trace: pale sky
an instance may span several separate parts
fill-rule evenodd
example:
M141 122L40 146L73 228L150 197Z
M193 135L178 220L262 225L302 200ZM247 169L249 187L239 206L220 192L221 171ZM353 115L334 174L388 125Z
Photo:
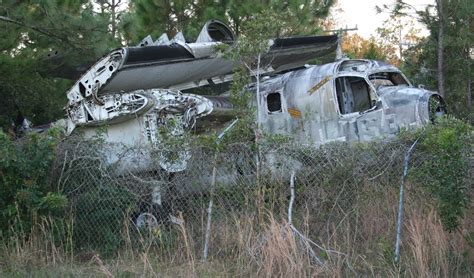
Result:
M339 29L347 27L352 28L357 25L359 31L354 31L365 38L369 38L371 35L375 35L375 31L377 27L381 26L383 21L389 17L388 13L377 14L375 7L377 5L381 7L385 4L390 5L394 4L396 0L338 0L338 4L335 10L340 7L343 12L335 12L334 15ZM404 2L408 3L418 10L424 10L426 6L430 4L434 5L436 0L405 0ZM426 36L428 34L427 30L422 30L422 34ZM416 28L424 28L420 23Z

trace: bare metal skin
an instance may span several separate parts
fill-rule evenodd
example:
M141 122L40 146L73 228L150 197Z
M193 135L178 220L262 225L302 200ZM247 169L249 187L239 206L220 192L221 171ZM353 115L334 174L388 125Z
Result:
M445 112L443 99L434 92L414 87L396 67L380 62L368 60L341 60L330 64L312 66L267 79L261 85L259 117L262 128L266 133L275 134L290 135L301 143L318 145L333 141L366 141L389 136L397 133L403 128L408 129L423 126L436 116Z

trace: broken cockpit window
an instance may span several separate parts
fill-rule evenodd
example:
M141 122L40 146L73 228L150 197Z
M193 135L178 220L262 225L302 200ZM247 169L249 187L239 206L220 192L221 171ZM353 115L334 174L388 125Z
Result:
M370 109L372 105L372 102L369 83L368 85L364 78L358 77L337 77L336 80L336 89L337 97L339 108L341 114L347 114L357 112L362 112Z
M378 72L380 73L376 73L369 75L369 79L377 90L380 86L397 86L404 85L408 86L409 84L408 82L401 73L397 72Z

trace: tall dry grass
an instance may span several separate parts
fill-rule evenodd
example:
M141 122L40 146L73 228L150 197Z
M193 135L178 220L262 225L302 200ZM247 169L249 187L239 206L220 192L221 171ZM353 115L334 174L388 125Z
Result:
M52 267L70 265L73 261L74 256L73 249L73 241L72 236L73 222L68 220L59 222L50 217L44 217L34 222L36 222L29 231L24 231L21 227L12 232L12 236L7 240L1 241L0 249L1 251L0 256L2 263L6 269L30 269L39 266L47 265Z
M463 255L463 251L467 249L463 245L464 240L459 232L455 232L451 234L444 231L440 220L435 211L431 209L427 214L423 214L420 210L415 210L407 221L406 226L407 237L406 238L406 252L409 252L406 257L412 259L406 261L407 274L413 277L457 277L462 276Z
M72 253L72 235L73 223L69 223L67 236L63 241L54 240L56 225L52 219L43 219L28 233L19 234L8 242L3 242L0 257L3 273L21 273L26 275L43 270L61 275L99 275L107 277L126 275L147 277L166 276L191 277L208 276L311 277L384 276L425 277L459 277L472 275L469 265L471 261L465 254L473 250L466 237L460 232L449 233L444 230L433 206L425 196L421 196L409 187L406 202L401 256L401 263L397 266L393 261L397 199L397 188L379 188L370 183L360 187L351 206L345 207L336 205L328 208L332 215L328 218L325 211L312 211L309 204L301 203L294 211L294 225L301 236L292 229L285 214L276 214L267 209L263 218L256 212L230 212L224 217L215 217L213 221L209 261L202 261L202 251L204 236L196 226L196 219L187 219L185 214L180 225L161 226L158 231L144 231L138 232L125 214L123 224L123 233L126 242L123 249L115 257L105 258L92 250L87 253L79 251ZM472 232L471 221L467 218L462 229ZM204 227L206 218L198 219L197 227ZM314 259L315 254L322 263Z
M258 235L251 247L254 255L254 263L258 266L256 274L267 277L287 277L291 276L296 277L304 277L313 276L322 273L322 266L313 264L309 251L305 247L287 222L283 220L279 222L274 218L270 217L269 221L265 226L264 230Z

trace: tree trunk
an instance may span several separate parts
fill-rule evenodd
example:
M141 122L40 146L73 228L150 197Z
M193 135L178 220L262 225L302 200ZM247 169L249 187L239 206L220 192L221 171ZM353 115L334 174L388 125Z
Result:
M403 57L403 47L402 42L403 44L402 31L402 27L400 27L398 31L399 31L399 41L398 39L399 54L400 64L402 64L403 59L402 55ZM398 25L401 25L401 21L400 24Z
M437 67L438 89L438 93L443 97L445 97L445 92L444 71L443 69L444 65L444 41L443 43L444 37L444 17L443 4L443 0L436 0L438 19L439 17L438 26L438 35L437 58Z
M111 29L112 37L115 38L116 32L116 9L118 4L118 2L116 6L115 0L112 0L111 5Z
M472 111L472 96L471 89L472 91L471 76L471 62L469 61L468 67L468 71L467 90L467 104L468 118L471 123L473 123L474 121L474 119Z

